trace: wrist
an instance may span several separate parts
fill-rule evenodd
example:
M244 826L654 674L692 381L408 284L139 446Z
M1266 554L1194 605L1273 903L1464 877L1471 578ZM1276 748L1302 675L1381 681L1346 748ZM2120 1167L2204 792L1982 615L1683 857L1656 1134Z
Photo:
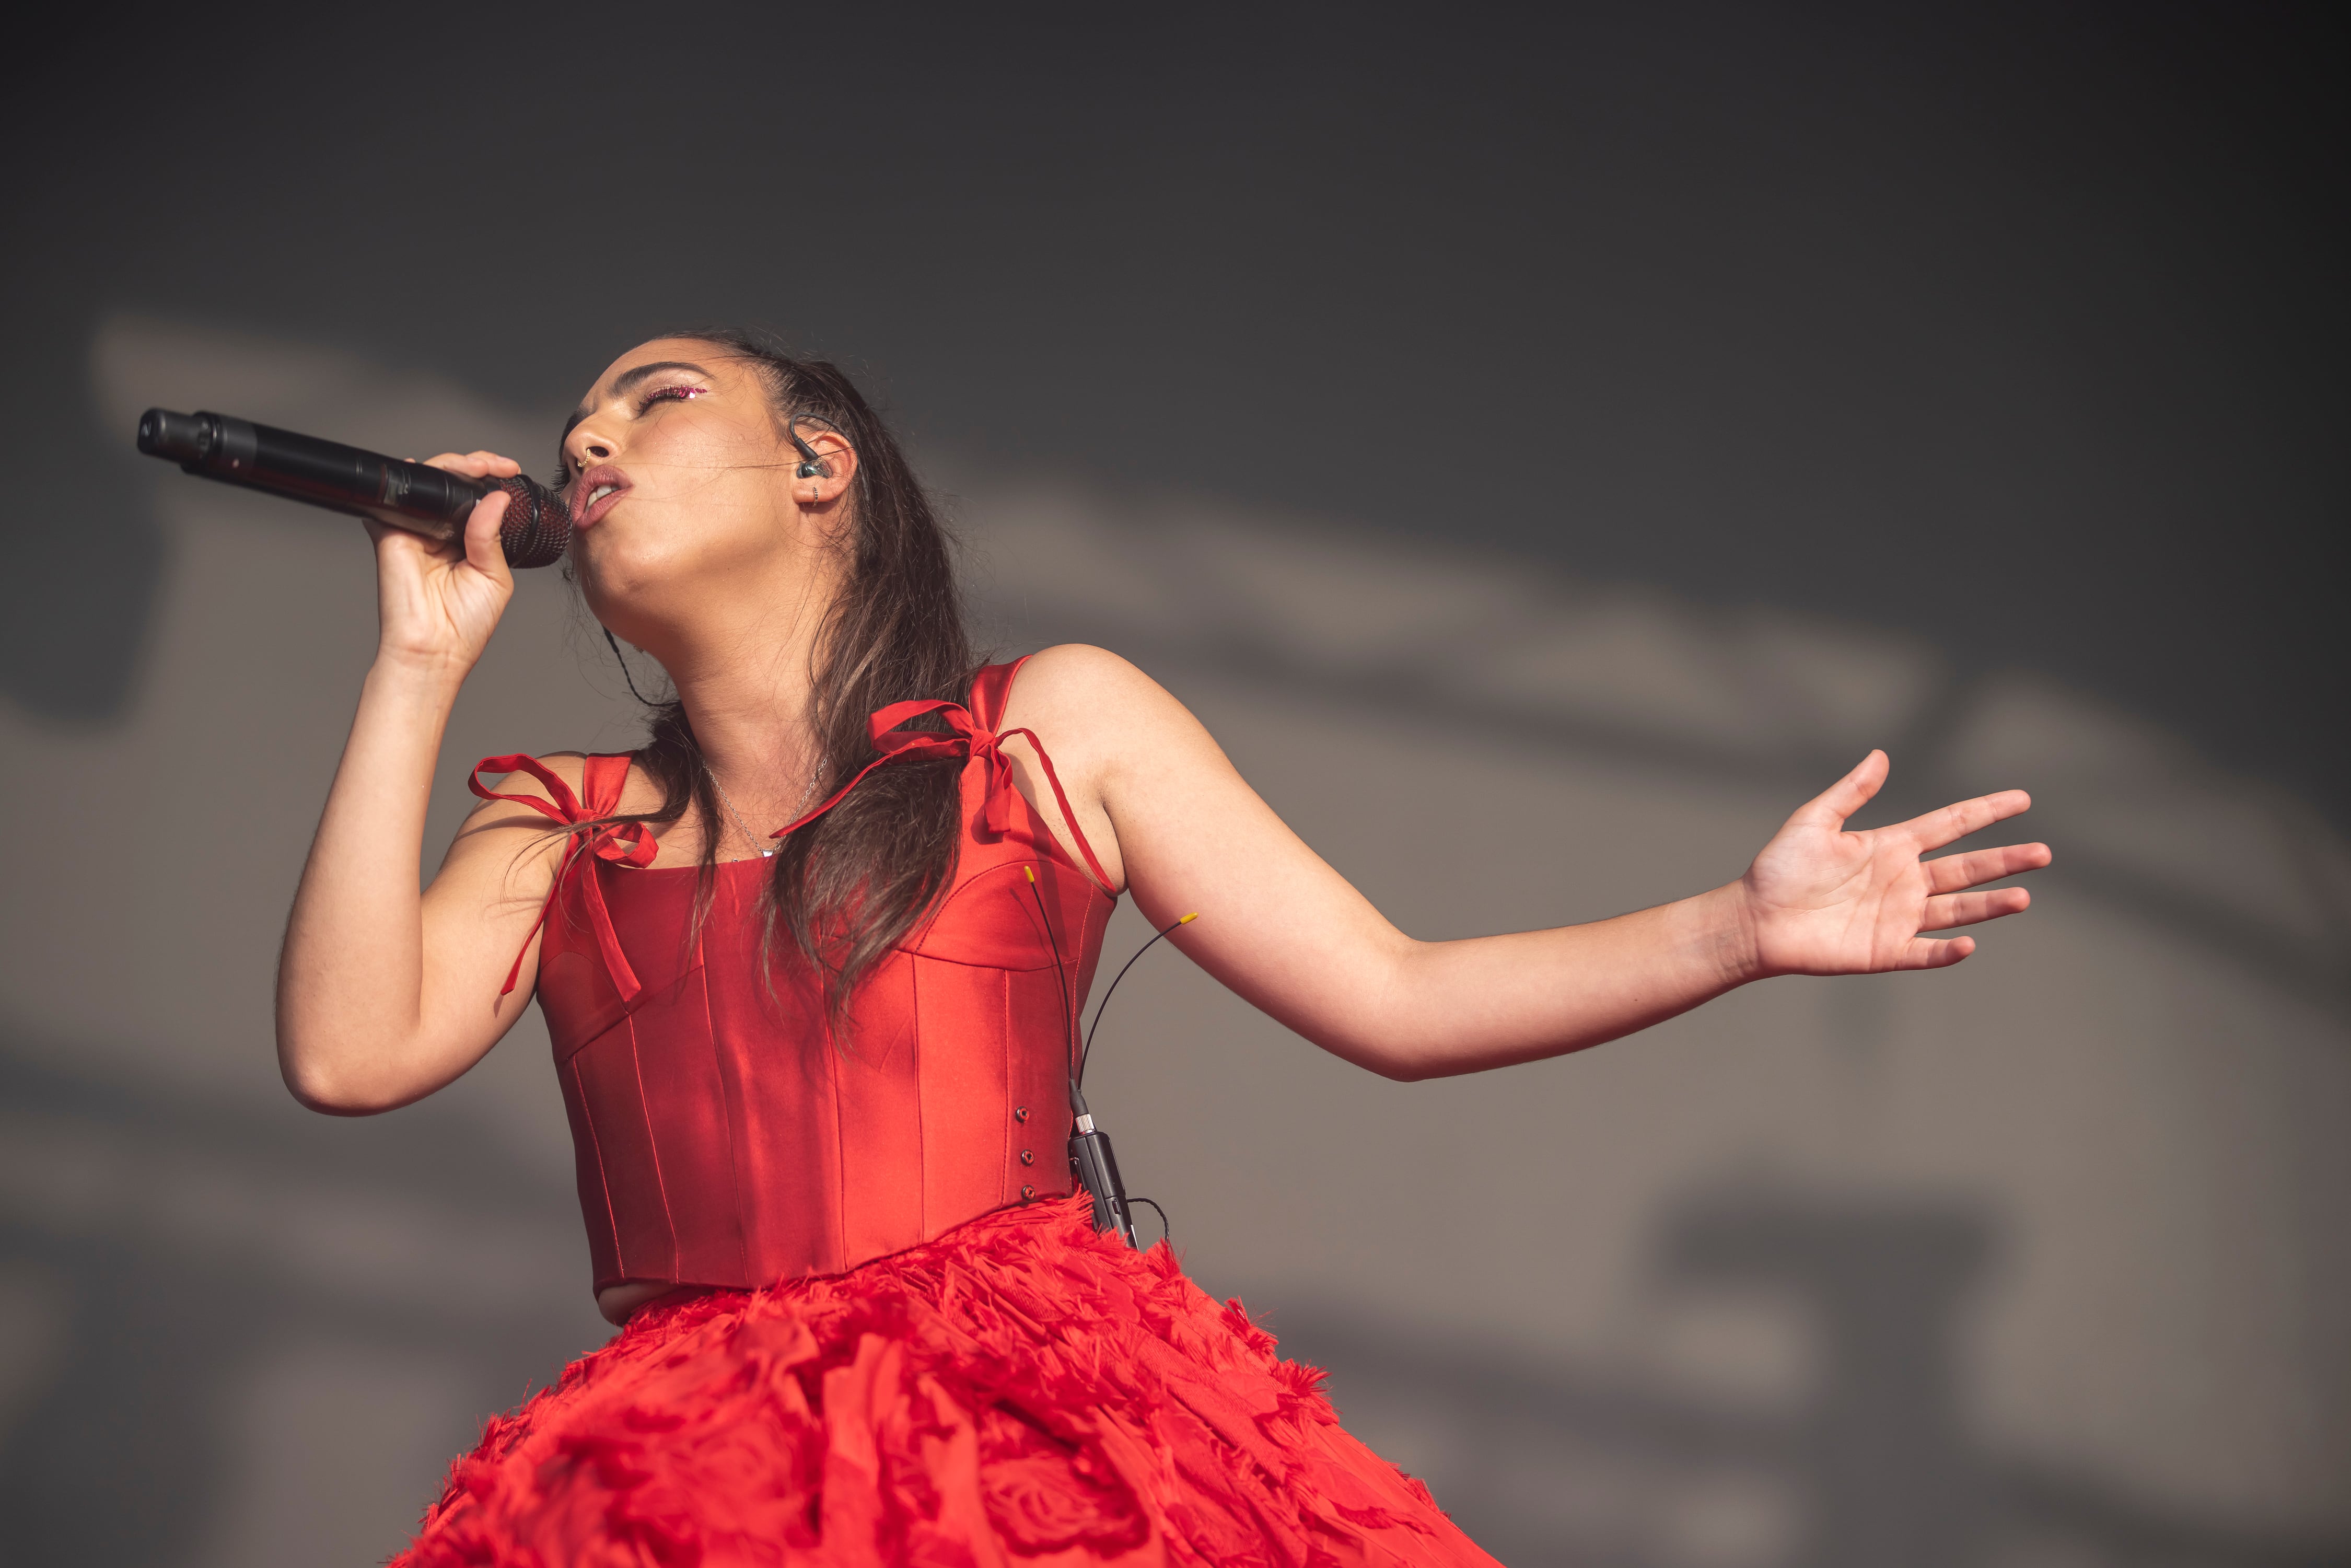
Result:
M392 695L430 701L453 702L471 667L471 662L443 654L412 652L381 645L366 677L367 686Z
M1698 896L1689 902L1698 906L1702 946L1716 967L1726 990L1769 976L1763 962L1752 904L1742 878Z

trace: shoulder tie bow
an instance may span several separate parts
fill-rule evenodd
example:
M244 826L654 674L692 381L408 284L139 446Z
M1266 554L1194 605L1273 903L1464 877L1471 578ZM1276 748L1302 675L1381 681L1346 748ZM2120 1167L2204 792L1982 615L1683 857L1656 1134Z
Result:
M770 836L780 839L836 806L869 772L892 761L964 757L986 767L984 823L991 833L1001 835L1010 829L1010 799L1015 792L1010 762L1000 743L1014 735L1025 737L1033 748L1065 821L1074 831L1076 819L1047 749L1031 729L1021 727L998 733L981 725L965 706L941 698L894 703L871 716L868 732L878 755L826 800ZM1081 833L1072 833L1095 881L1107 890L1110 882ZM936 713L948 727L945 732L901 728L918 716Z
M593 754L584 760L582 785L588 798L583 804L563 779L527 754L487 758L477 763L467 783L477 798L521 803L568 830L566 852L538 917L517 954L499 994L505 997L516 988L523 956L544 925L570 869L584 854L638 868L650 866L659 849L647 823L597 821L616 811L631 758ZM587 877L584 889L590 926L615 988L624 1001L632 1001L643 988L620 945L598 878ZM484 771L503 775L519 771L529 773L546 789L553 802L531 795L492 791L479 781Z

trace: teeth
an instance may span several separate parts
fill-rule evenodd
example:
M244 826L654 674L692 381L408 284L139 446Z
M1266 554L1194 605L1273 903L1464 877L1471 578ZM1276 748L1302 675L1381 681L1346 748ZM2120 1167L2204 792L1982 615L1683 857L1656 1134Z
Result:
M590 492L586 504L592 506L606 496L616 492L618 487L611 485L605 485L598 486Z

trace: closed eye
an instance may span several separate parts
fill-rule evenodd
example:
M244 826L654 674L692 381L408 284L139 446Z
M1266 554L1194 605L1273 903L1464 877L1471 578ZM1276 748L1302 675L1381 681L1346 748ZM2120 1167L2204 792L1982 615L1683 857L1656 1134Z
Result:
M705 394L710 389L684 383L677 383L654 388L639 398L633 406L636 417L643 417L656 402L688 401ZM556 465L557 487L561 488L575 476L569 454L559 441ZM570 432L587 415L584 410L571 417L566 423L563 440L567 442Z
M705 394L709 389L687 384L672 384L654 388L645 393L637 401L636 414L641 417L658 402L675 401L684 402Z

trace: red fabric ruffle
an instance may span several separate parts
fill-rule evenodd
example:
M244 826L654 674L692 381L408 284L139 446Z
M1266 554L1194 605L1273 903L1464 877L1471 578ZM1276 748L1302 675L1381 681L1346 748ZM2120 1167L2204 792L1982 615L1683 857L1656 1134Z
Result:
M1333 1568L1340 1564L1491 1564L1412 1480L1341 1429L1314 1369L1277 1359L1274 1343L1235 1301L1218 1305L1189 1281L1164 1244L1142 1254L1092 1231L1083 1197L996 1211L925 1245L835 1276L793 1281L757 1292L713 1292L643 1310L610 1343L569 1366L558 1385L490 1424L394 1568L734 1568L738 1565L900 1563L947 1568L1112 1563Z

